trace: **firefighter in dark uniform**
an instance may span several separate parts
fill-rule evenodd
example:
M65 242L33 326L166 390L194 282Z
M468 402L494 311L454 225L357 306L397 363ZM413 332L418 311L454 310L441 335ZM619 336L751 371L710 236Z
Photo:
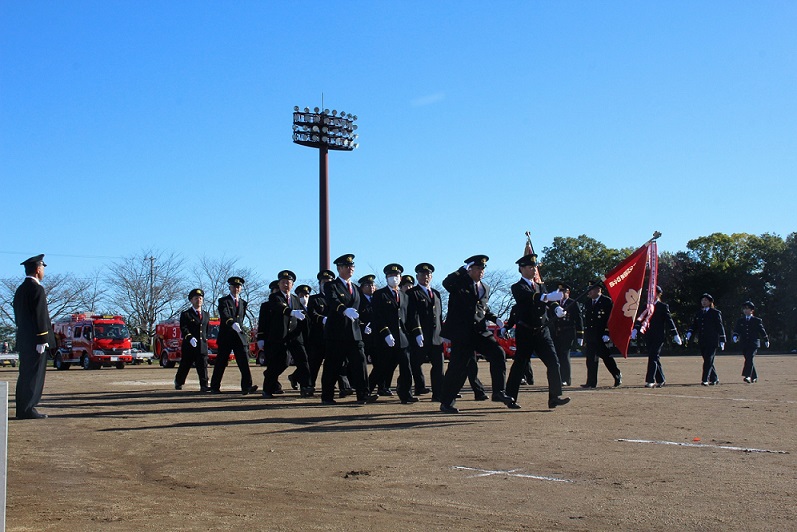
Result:
M444 369L443 343L440 334L442 326L442 302L440 293L430 286L434 271L434 266L429 263L421 263L415 266L415 272L419 283L407 291L408 301L408 323L415 324L415 329L410 331L409 338L411 358L411 365L416 396L432 392L432 401L439 402L442 388ZM430 374L432 389L427 389L423 371L423 364L427 361L431 363L431 370Z
M304 312L307 319L299 322L300 333L305 350L308 356L308 379L312 379L310 371L309 352L309 337L310 323L309 300L312 289L310 286L303 284L296 287L294 291L299 300L300 305L300 309ZM293 390L299 390L299 384L297 377L299 369L297 367L292 373L288 375L288 379ZM315 391L311 385L311 391ZM310 382L312 386L312 380Z
M13 301L14 317L17 328L16 337L16 348L19 354L19 371L15 394L17 419L41 419L49 417L37 411L36 407L42 397L47 361L47 348L56 346L48 310L45 291L40 282L44 277L46 265L42 254L30 258L21 263L25 270L26 278L16 290Z
M380 353L380 367L374 371L376 377L369 384L370 391L374 389L379 382L389 382L397 366L399 370L399 376L397 380L397 392L402 404L409 404L419 401L412 394L412 377L410 365L409 343L407 336L407 295L399 289L400 276L403 271L403 266L392 262L383 269L388 285L374 292L373 301L374 330L377 338L377 349Z
M581 308L578 302L570 298L571 287L565 283L559 283L558 287L564 298L559 304L564 312L563 317L554 317L552 330L554 343L559 361L563 387L572 384L570 353L575 340L579 346L583 346L583 338L584 328Z
M246 312L247 302L239 297L245 281L242 277L234 276L228 279L230 294L218 299L218 312L220 319L218 339L218 352L211 380L211 392L220 393L221 382L228 363L229 354L234 352L236 363L241 373L241 386L242 394L246 395L254 392L258 389L257 384L253 386L248 357L248 343L242 327Z
M307 357L303 340L301 323L306 317L298 297L291 293L296 277L291 270L281 270L277 277L279 289L269 296L269 318L268 322L269 330L268 336L269 346L266 359L267 367L264 373L264 381L262 394L264 398L273 398L279 385L279 377L287 368L292 358L296 366L296 373L295 378L299 383L301 397L313 396L313 392L310 383L310 375Z
M260 352L263 352L263 360L268 357L266 353L269 346L268 341L269 325L269 314L270 312L269 297L260 305L258 317L258 323L256 335L256 343L258 351L257 363L261 363ZM274 280L269 283L269 296L279 290L279 280Z
M668 336L672 336L675 343L680 346L682 342L670 313L669 306L661 300L662 290L660 286L656 286L656 301L652 315L644 332L642 332L642 324L638 319L635 323L631 338L636 339L639 334L643 334L648 353L648 361L645 385L648 388L665 386L665 377L660 359L661 349Z
M192 307L180 313L180 327L182 335L181 358L174 381L175 389L180 390L184 384L192 366L196 368L201 392L208 392L212 389L208 386L208 329L209 317L208 313L201 311L204 299L204 292L198 288L190 291L188 297Z
M769 348L769 338L764 328L762 319L753 315L755 310L755 306L751 301L747 301L742 304L742 311L744 315L738 319L732 333L732 339L734 343L741 342L744 359L744 364L742 374L744 382L749 383L757 382L758 377L754 363L754 358L761 344L761 339L764 339L764 348Z
M327 305L323 290L326 284L335 280L337 276L330 270L323 270L316 275L319 282L319 293L310 296L308 305L309 317L309 329L307 349L311 378L311 384L315 389L321 367L326 357L327 347L325 336L325 326L327 319ZM344 397L352 392L346 372L346 365L344 360L338 380L338 385L341 397Z
M714 307L714 299L709 293L704 293L701 297L701 308L694 317L692 325L685 335L688 342L694 335L697 339L703 360L701 383L704 386L720 384L714 364L714 360L717 348L724 350L726 338L721 312Z
M557 303L564 296L559 290L545 294L545 287L535 282L537 263L535 254L528 254L516 261L522 278L510 288L517 304L516 331L516 351L507 382L507 395L517 401L521 381L526 371L526 367L533 353L543 362L547 369L547 377L549 389L548 408L554 408L568 403L570 399L560 397L562 393L562 380L559 368L559 363L548 326L548 311L551 306L559 317L565 313Z
M376 275L369 274L360 278L358 282L361 292L361 301L359 310L362 335L366 357L372 365L371 373L369 376L369 389L371 389L370 382L377 377L377 372L380 367L380 352L378 348L376 335L373 332L374 321L373 306L373 298L375 290L375 283ZM378 383L378 391L379 395L393 395L392 391L386 389L385 382Z
M482 281L486 264L489 259L486 255L476 255L467 259L465 265L447 276L443 282L444 288L449 292L447 317L442 330L443 337L451 339L451 350L449 362L444 378L440 410L445 413L458 413L459 411L453 404L456 396L462 387L467 376L469 364L475 364L477 351L489 361L492 381L492 401L502 402L510 408L520 408L513 399L505 394L506 361L505 354L493 334L487 327L487 321L493 321L499 328L504 326L503 321L490 311L488 304L491 287Z
M334 404L334 386L344 367L344 363L348 363L348 375L357 395L357 402L361 404L371 403L377 400L378 396L369 394L368 387L367 366L358 311L361 299L359 287L351 281L355 266L353 253L339 256L334 262L338 271L338 279L324 284L324 291L327 307L326 324L324 330L327 350L322 377L322 405Z
M601 294L602 288L596 280L590 285L588 293L589 298L584 307L584 320L585 330L584 335L586 364L587 368L587 381L581 388L596 388L598 380L598 359L603 360L605 366L614 378L614 387L622 385L622 375L615 361L612 356L608 345L610 341L608 323L613 305L611 299Z

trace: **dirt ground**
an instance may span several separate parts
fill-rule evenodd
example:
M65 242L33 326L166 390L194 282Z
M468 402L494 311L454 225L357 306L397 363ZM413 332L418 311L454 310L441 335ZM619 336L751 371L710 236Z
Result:
M608 372L601 366L598 390L567 389L571 404L548 411L543 365L533 360L538 385L521 387L520 410L510 411L497 402L475 402L469 391L457 402L461 415L443 415L427 395L416 405L403 405L395 398L382 398L374 405L358 406L348 397L335 406L321 406L319 398L303 399L284 382L287 394L275 400L237 394L239 373L233 365L226 371L224 395L200 395L194 373L182 391L173 390L174 371L148 365L94 371L49 369L40 410L52 416L45 420L9 421L7 526L9 530L196 530L223 529L262 530L606 530L794 530L797 519L796 495L797 355L758 356L759 383L750 385L741 380L742 356L723 356L716 359L721 386L700 386L701 359L695 355L663 358L668 384L662 389L644 389L645 358L619 360L625 383L616 389ZM9 381L11 415L17 369L0 368L0 379ZM573 359L575 383L585 381L583 358ZM488 365L482 361L479 373L488 385ZM257 383L262 368L251 367Z

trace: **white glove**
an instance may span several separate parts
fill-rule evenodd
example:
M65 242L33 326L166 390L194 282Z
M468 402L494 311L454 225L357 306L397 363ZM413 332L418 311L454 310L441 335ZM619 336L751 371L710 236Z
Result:
M372 329L370 327L370 322L368 322L364 328L363 332L365 333L363 334L369 335L372 333Z
M241 328L238 322L234 322L232 326L232 329L237 332L240 333L242 332Z
M605 343L609 343L610 341L610 337L607 335L603 335L602 337L602 341Z
M499 318L497 318L495 324L496 322L497 327L502 328L504 328L504 321Z
M679 345L679 346L683 344L683 342L681 338L677 333L674 338L674 340L675 344Z
M552 302L558 301L562 300L563 296L563 293L557 290L553 292L546 294L543 295L543 301Z
M562 318L566 315L566 311L560 306L556 306L554 311L557 318Z
M192 347L197 347L197 339L193 337L190 339L190 343Z
M503 327L499 330L499 335L501 338L505 338L506 336L506 329L507 328Z
M449 339L442 337L441 338L441 342L450 344L452 342Z
M301 321L305 319L305 315L303 311L301 310L292 310L291 312L291 316Z
M389 347L394 347L396 343L394 338L392 334L389 334L385 339L386 342Z
M631 338L632 340L636 340L638 332L639 331L635 328L633 328L631 332Z
M739 337L738 339L738 335L733 335L732 338L733 343L738 343Z
M692 334L691 332L687 332L686 337L686 339L688 342L691 338Z
M327 316L323 317L322 324L325 325L327 321L327 317L325 317Z
M416 336L416 340L418 347L422 348L424 344L423 340L423 336L424 335L420 334Z
M579 338L578 340L577 338L577 345L581 347L581 345L582 347L584 342L583 338Z
M258 350L263 349L264 345L264 340L258 340L257 343Z
M347 309L343 312L344 316L352 320L354 320L358 318L359 317L359 313L353 308L345 308Z
M42 354L46 351L44 350L50 345L47 343L43 343L45 344L37 344L36 346L36 350L38 354Z
M724 351L725 346L725 342L720 342L719 344L720 350Z
M770 343L771 342L767 341L766 340L764 344L765 348L769 348L770 347Z

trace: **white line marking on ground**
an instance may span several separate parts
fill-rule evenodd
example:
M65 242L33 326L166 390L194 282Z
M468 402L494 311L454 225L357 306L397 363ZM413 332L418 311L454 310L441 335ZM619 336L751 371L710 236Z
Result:
M630 439L617 439L616 441L622 442L645 443L691 447L711 448L755 453L789 454L789 451L772 450L738 447L733 446L715 445L697 443L681 442L661 441Z
M129 386L151 386L170 385L174 385L174 379L170 380L153 380L147 381L141 380L121 381L111 382L110 384L114 385Z
M631 395L635 396L642 395L656 397L695 399L716 400L747 402L758 402L773 403L772 399L762 399L742 398L718 396L694 396L674 394L670 394L666 392L654 393L648 393L642 392L638 393L628 392L621 392L613 390L572 390L581 393L586 393L590 394L597 393L601 393L621 395ZM785 400L777 400L776 403L797 404L797 401Z
M564 482L569 483L574 481L571 480L557 478L519 473L516 473L520 469L506 470L508 471L498 470L490 470L460 466L453 466L454 469L478 472L478 474L472 475L468 478L475 478L496 475L505 475L514 477L525 478L558 482Z

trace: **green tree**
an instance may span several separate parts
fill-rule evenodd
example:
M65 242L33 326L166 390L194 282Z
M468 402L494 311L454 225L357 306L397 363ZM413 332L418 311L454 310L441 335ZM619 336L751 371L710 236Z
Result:
M555 237L551 246L542 248L543 257L540 268L544 280L566 281L573 286L573 296L577 295L593 280L599 280L622 260L633 252L635 248L625 248L620 250L609 248L602 243L585 235L581 235L577 237Z

